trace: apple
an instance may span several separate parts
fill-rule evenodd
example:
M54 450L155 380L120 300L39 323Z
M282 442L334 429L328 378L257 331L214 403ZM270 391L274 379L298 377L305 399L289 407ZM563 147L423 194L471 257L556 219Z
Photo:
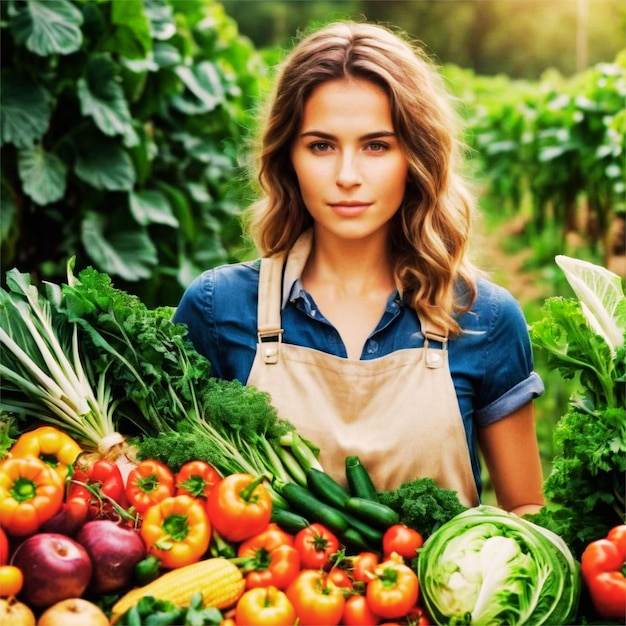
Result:
M79 598L70 598L61 601L49 607L42 613L37 622L37 626L109 626L109 620L103 611L95 604L85 599Z
M64 599L81 596L89 584L92 572L92 565L89 555L83 546L65 535L54 533L38 533L27 539L16 548L12 558L12 564L18 567L23 572L24 582L19 597L31 607L46 608Z
M132 581L135 565L146 556L146 548L144 542L136 530L121 526L112 520L98 519L86 523L74 539L87 550L92 564L92 575L88 591L101 594L116 591L130 585Z
M5 624L8 626L35 626L36 622L35 616L31 609L25 604L19 601L14 597L9 598L0 598L0 624Z

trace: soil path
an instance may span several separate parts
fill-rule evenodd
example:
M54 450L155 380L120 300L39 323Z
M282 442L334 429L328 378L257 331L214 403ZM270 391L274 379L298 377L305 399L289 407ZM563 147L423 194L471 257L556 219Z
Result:
M516 299L523 305L528 302L541 302L550 295L546 286L540 279L540 270L530 270L525 266L526 262L532 258L533 252L529 246L513 253L506 249L505 242L509 239L518 237L522 235L524 224L522 220L514 218L500 224L488 232L485 228L481 237L480 247L477 251L479 265L488 272L493 281L509 290Z

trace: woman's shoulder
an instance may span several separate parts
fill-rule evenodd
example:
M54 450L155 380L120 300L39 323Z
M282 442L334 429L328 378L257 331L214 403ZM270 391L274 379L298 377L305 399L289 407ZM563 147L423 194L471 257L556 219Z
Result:
M463 314L460 319L461 326L466 329L484 329L493 328L495 324L525 323L523 312L520 304L508 289L485 277L477 277L476 282L476 297L469 311Z
M200 275L195 278L187 289L192 290L213 292L216 288L221 291L226 289L228 293L254 288L258 285L259 273L259 260L252 260L220 265L203 271Z

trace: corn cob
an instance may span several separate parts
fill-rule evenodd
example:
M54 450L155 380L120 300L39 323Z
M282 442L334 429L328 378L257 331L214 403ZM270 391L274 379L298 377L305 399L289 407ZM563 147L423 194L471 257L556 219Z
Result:
M221 609L233 606L242 594L245 586L245 580L239 568L225 558L216 557L171 570L143 587L132 589L121 598L117 602L113 607L111 623L115 624L116 620L145 596L151 596L157 599L170 601L177 606L188 606L194 592L201 592L203 597L203 606Z

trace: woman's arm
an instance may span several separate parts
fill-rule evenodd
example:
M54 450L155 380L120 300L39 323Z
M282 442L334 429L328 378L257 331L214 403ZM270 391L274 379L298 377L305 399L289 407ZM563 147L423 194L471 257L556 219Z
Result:
M493 485L498 505L504 509L519 515L537 512L545 504L542 491L543 475L535 428L533 403L531 401L501 420L480 429L478 435L480 448Z

